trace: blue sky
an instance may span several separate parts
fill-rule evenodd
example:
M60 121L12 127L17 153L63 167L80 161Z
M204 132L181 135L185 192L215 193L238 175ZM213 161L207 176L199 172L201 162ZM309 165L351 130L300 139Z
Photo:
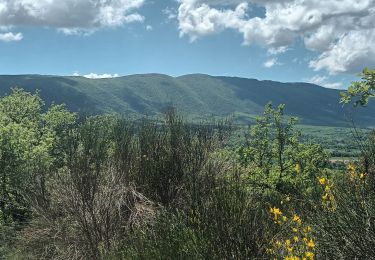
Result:
M307 81L334 88L344 88L357 78L356 75L364 66L375 67L375 50L374 43L375 35L374 0L334 0L320 1L275 0L271 1L231 0L97 0L67 0L63 1L51 0L0 0L0 74L86 75L88 77L107 77L143 73L162 73L174 76L193 73L203 73L213 75L224 75L273 80L286 82ZM346 25L342 21L350 21Z

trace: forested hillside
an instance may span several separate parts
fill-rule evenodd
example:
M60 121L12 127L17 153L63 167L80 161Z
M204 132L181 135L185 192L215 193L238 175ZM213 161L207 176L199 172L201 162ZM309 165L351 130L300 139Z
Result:
M70 110L87 114L117 113L132 118L145 116L161 118L166 109L171 106L175 107L184 115L190 119L210 118L214 116L219 118L228 117L233 118L236 123L247 123L255 121L255 117L261 114L265 105L272 100L274 105L286 104L286 114L298 116L301 124L306 124L330 126L349 126L348 119L354 118L357 124L363 126L375 125L375 120L372 116L375 111L375 107L371 105L365 109L357 109L355 113L339 104L339 91L305 83L284 83L251 79L226 77L214 77L200 74L175 77L157 74L146 74L107 79L98 79L94 80L81 77L66 77L27 75L23 76L0 76L0 95L10 93L10 89L17 86L28 91L40 90L40 95L46 103L65 103Z

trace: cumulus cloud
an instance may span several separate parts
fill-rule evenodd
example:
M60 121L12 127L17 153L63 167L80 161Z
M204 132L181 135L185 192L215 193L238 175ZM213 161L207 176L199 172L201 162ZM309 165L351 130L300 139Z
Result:
M357 73L362 68L366 65L369 66L375 66L375 29L368 29L366 30L352 31L341 36L338 41L325 51L316 59L311 61L309 65L316 70L325 69L332 73L349 72Z
M341 89L343 88L343 84L340 82L328 82L328 78L326 76L316 75L311 78L307 79L306 78L306 82L322 86L328 88L337 89Z
M19 41L23 39L23 37L22 33L17 33L15 34L11 32L6 32L8 33L0 33L0 41L8 42L15 41Z
M143 4L145 0L53 0L0 0L0 26L44 26L58 29L63 32L71 34L82 32L86 33L104 27L112 27L121 26L128 23L135 22L140 22L144 20L143 16L136 12Z
M227 10L219 10L211 7L207 4L199 2L195 0L182 0L181 4L178 11L178 18L179 22L180 36L188 35L193 42L200 37L216 33L228 28L237 29L241 27L246 17L246 12L248 8L248 3L240 3L234 10L229 9Z
M326 70L331 73L346 72L359 72L363 66L375 66L374 36L375 32L375 0L331 0L327 1L315 0L198 0L179 0L178 19L181 37L187 35L192 41L204 36L221 32L226 29L232 29L242 33L245 45L256 44L269 48L269 53L274 55L285 52L297 39L302 39L307 49L317 52L318 56L309 65L316 70ZM264 7L265 13L258 17L249 17L249 11L254 4Z

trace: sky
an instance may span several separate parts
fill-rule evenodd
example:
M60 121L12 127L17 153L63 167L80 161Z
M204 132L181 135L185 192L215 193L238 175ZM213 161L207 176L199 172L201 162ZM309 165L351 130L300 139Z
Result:
M0 0L0 74L78 75L95 79L145 73L161 73L173 76L196 73L226 76L234 76L286 82L308 82L331 88L346 88L353 81L358 79L358 74L364 67L375 68L375 0L170 0Z

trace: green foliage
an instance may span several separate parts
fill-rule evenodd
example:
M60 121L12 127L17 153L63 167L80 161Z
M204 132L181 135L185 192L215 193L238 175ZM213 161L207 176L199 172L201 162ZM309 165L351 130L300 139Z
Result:
M207 161L210 153L219 143L220 132L216 131L217 127L210 125L204 125L197 127L184 123L181 117L179 117L173 109L166 114L166 119L164 127L151 122L143 122L140 128L138 138L138 142L140 162L139 169L136 178L138 186L142 188L139 190L149 198L167 207L184 203L196 203L197 197L196 188L199 172ZM193 193L188 192L192 189Z
M375 88L375 70L370 70L366 67L360 75L362 79L362 81L357 82L353 82L351 86L348 88L347 92L344 92L340 93L341 97L341 103L346 104L351 103L355 106L365 106L368 104L369 98L374 97L375 93L374 94Z
M38 93L32 94L15 88L10 95L0 98L0 259L266 259L272 256L305 256L326 259L357 258L370 259L373 253L375 231L374 226L375 195L373 189L375 182L375 135L370 131L367 139L354 140L361 145L356 149L357 161L348 165L348 170L336 168L329 162L327 152L322 146L326 136L335 134L337 129L318 133L317 144L312 142L305 128L296 126L297 118L285 116L285 108L282 104L275 108L270 104L266 105L263 116L259 117L243 139L242 146L228 140L231 128L225 124L189 124L172 109L167 111L163 121L121 119L115 116L91 116L77 121L77 115L68 111L63 105L53 105L46 109ZM189 81L189 77L181 77L183 82Z
M4 230L13 230L13 236L17 227L30 219L31 213L30 203L36 194L40 195L44 195L44 186L47 173L57 158L53 156L53 151L57 145L56 141L59 137L58 133L54 132L51 126L52 113L56 116L63 115L69 115L73 121L75 116L62 107L57 111L50 111L43 113L43 103L38 94L27 93L20 89L13 89L10 95L0 99L0 228ZM0 242L8 242L2 238Z
M162 212L157 217L153 226L137 228L130 238L124 242L124 246L120 253L114 258L131 259L197 259L204 259L203 255L205 244L193 228L189 226L189 222L184 213L178 212L173 214L166 212Z
M251 127L243 147L239 150L241 163L248 168L249 174L249 180L254 187L258 187L262 192L267 193L271 192L270 197L275 196L274 192L276 191L284 195L292 195L301 199L309 193L313 192L311 182L314 182L327 165L328 155L319 144L301 143L301 135L299 131L295 129L297 119L293 117L288 119L284 115L284 107L282 104L275 109L268 103L262 117L257 118L257 124Z
M314 223L314 228L319 242L317 258L330 259L356 258L369 259L373 258L373 251L372 249L375 245L375 225L374 221L375 211L375 195L373 189L373 182L366 180L355 182L349 178L349 174L344 176L340 175L335 180L336 185L335 190L335 200L337 205L336 210L329 212L322 210L313 211L307 215L311 222Z
M262 257L268 240L274 231L271 224L267 219L268 214L264 201L258 201L256 195L241 178L242 173L240 170L216 159L212 159L201 173L201 177L197 189L201 190L197 203L191 207L180 210L170 209L168 213L163 213L156 219L156 223L147 229L137 230L126 242L122 251L125 259L225 259L229 258L244 259L254 257Z

